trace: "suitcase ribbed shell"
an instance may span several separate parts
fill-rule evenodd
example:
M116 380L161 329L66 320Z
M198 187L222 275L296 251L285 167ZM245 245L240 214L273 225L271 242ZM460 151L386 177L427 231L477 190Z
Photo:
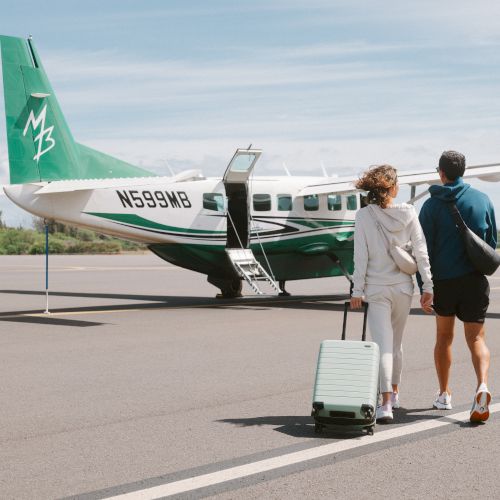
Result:
M353 420L367 419L362 409L362 405L370 405L374 410L377 405L379 374L379 346L372 342L356 341L324 340L321 344L318 359L313 399L313 403L323 403L324 408L317 411L315 417L332 417L343 413L354 414Z

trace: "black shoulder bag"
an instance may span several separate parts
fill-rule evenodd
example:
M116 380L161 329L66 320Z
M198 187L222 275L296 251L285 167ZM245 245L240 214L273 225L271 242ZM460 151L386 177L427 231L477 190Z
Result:
M455 203L449 203L448 207L453 217L457 227L462 237L465 247L466 253L471 263L476 270L482 274L487 275L492 275L500 265L500 255L488 244L473 232L465 223L460 213L457 208Z

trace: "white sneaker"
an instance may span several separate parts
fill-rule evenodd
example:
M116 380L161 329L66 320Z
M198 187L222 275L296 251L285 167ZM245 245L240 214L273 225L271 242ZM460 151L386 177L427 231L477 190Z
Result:
M491 394L485 384L481 384L474 398L474 401L471 409L470 418L470 422L479 422L486 421L489 417L489 406L491 399Z
M393 420L393 416L392 407L390 403L387 404L382 406L378 406L376 410L376 421L379 422L389 422Z
M451 400L451 396L448 392L444 392L440 394L438 391L436 399L433 404L433 407L438 409L445 410L450 410L452 409Z
M391 396L391 403L392 409L396 409L400 408L399 395L399 393L395 393L393 392Z

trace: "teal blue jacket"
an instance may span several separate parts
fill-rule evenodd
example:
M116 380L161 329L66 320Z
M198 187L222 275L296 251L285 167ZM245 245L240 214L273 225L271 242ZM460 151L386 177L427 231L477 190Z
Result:
M474 271L473 267L466 256L464 244L448 208L449 203L454 201L467 226L493 248L496 248L497 235L494 209L490 200L487 195L473 188L460 177L454 181L443 185L434 185L429 188L431 198L424 203L419 214L419 219L426 239L433 280L444 280L459 277Z

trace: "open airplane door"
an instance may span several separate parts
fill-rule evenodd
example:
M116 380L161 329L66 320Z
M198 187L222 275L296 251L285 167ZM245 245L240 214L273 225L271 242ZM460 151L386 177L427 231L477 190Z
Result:
M262 150L242 149L237 149L226 170L223 177L223 181L227 197L227 248L238 248L242 249L249 248L250 238L250 203L248 193L248 180L257 161L262 153Z
M237 275L248 283L257 294L263 294L257 282L267 282L274 292L280 293L281 291L278 285L255 257L250 247L250 235L251 231L250 224L250 204L248 186L248 181L254 167L263 151L250 149L237 149L226 170L223 178L227 199L227 230L226 253Z

